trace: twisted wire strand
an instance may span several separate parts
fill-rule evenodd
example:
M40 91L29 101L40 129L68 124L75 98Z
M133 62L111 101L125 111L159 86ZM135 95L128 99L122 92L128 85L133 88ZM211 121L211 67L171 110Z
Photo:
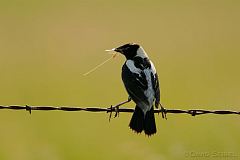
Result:
M107 108L97 107L83 107L63 106L30 106L28 105L24 106L16 105L12 105L6 106L0 105L0 109L15 110L25 110L29 112L31 114L33 110L51 111L55 110L66 111L77 111L96 112L104 112L109 113L116 112L116 109L113 107L112 106ZM194 109L190 109L186 110L178 109L156 109L155 108L154 113L162 113L169 114L167 113L176 114L189 114L193 116L207 114L217 114L226 115L233 114L240 115L240 111L224 110L214 110ZM134 110L133 108L126 108L122 107L118 109L117 112L126 112L130 113L135 111Z

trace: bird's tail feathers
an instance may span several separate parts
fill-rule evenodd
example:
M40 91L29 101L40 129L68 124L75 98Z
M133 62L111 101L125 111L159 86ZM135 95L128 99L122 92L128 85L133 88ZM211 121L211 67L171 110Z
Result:
M144 114L142 110L141 111L140 107L137 106L136 105L135 110L132 117L130 122L129 127L137 133L141 133L143 131L144 127Z
M156 131L156 126L154 114L154 110L152 106L151 110L147 111L145 116L144 123L144 131L146 135L150 136L156 133L157 129Z
M145 134L149 136L150 136L156 133L156 126L155 122L153 106L151 109L152 110L147 111L145 117L144 114L140 107L136 106L132 117L130 122L129 127L137 133L141 133L144 129Z

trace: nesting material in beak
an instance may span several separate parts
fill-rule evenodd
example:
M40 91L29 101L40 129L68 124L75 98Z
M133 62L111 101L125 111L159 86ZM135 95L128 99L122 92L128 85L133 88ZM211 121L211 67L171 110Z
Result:
M86 76L94 71L105 64L106 63L117 56L118 55L116 51L115 53L115 48L114 48L110 50L104 50L106 51L113 56L107 59L103 62L98 65L92 69L82 75Z

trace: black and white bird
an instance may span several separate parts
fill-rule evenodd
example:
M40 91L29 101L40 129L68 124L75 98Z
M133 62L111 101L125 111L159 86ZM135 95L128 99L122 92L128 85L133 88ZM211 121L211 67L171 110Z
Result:
M129 95L129 99L132 99L136 104L135 110L132 117L130 122L129 127L137 133L144 131L146 135L150 136L156 133L156 126L154 114L154 104L157 109L160 103L160 94L158 76L155 68L153 64L149 58L147 54L141 46L135 43L129 43L122 46L112 49L112 51L118 52L122 54L126 57L126 61L122 67L122 79L126 89Z

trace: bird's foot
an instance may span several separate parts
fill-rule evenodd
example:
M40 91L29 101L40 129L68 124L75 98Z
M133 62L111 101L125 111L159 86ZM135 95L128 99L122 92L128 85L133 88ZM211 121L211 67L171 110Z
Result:
M122 102L114 106L110 105L112 106L110 107L108 112L110 112L109 120L109 122L112 116L112 112L114 111L115 113L114 118L119 117L119 107L131 101L131 99L132 98L128 97L128 100Z
M167 120L167 111L162 105L161 103L160 105L160 111L162 115L162 118Z
M112 117L112 112L115 112L114 118L119 117L119 105L112 106L112 104L110 108L108 109L110 109L109 113L110 111L109 119L109 123Z

